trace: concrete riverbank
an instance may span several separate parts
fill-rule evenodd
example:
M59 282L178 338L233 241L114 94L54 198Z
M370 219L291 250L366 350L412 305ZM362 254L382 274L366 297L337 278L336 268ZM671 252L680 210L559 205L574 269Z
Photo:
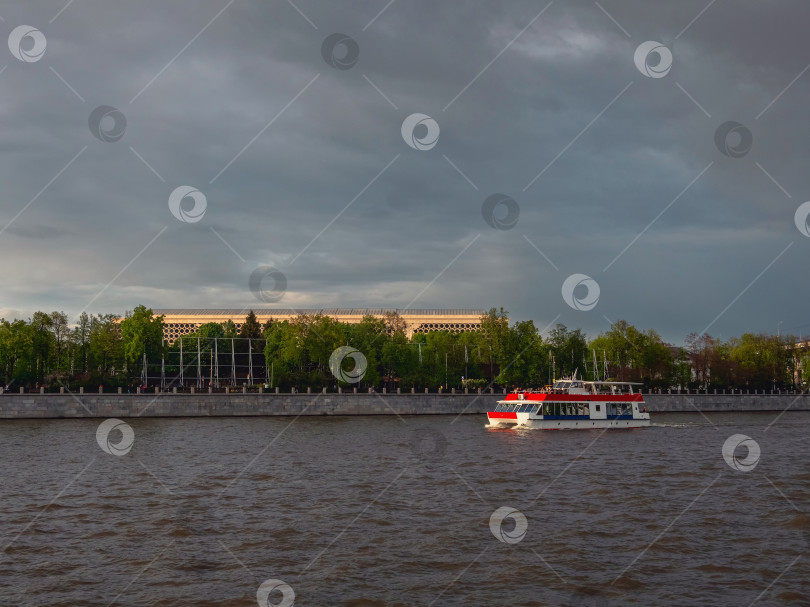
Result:
M484 414L502 394L407 394L327 393L263 394L238 392L227 394L171 394L25 394L7 393L0 395L0 419L53 418L207 417L227 416L414 415ZM725 394L643 394L649 412L708 412L810 410L810 394Z

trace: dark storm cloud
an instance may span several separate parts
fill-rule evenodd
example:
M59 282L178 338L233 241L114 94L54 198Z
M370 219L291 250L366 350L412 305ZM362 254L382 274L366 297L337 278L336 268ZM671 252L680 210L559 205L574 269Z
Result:
M27 64L4 52L0 77L0 117L3 121L1 229L75 157L75 161L0 235L5 287L0 312L8 316L44 309L122 312L141 302L156 307L260 307L248 289L248 276L260 264L275 265L288 277L288 293L278 306L506 307L514 319L533 318L541 327L555 318L596 334L617 318L657 328L673 342L705 327L791 243L795 242L709 330L729 334L805 325L801 274L810 244L793 226L794 209L809 197L806 173L810 128L804 109L810 71L788 86L810 62L806 34L810 12L800 1L758 2L599 2L568 2L542 3L441 3L396 1L367 26L388 2L294 2L306 19L288 2L172 1L147 7L78 0L54 17L68 2L0 5L5 35L22 23L41 29L48 41L43 59ZM645 78L632 63L635 49L646 40L657 40L673 51L673 69L663 78ZM587 273L601 285L600 302L591 312L574 311L560 297L566 276ZM432 116L441 128L437 146L424 152L407 147L399 131L403 120L413 112ZM170 192L185 184L207 196L206 215L197 223L181 223L167 208ZM520 219L512 230L494 230L481 215L482 202L495 192L513 197L520 207ZM752 151L739 159L722 155L713 142L718 125L737 120L753 133ZM90 113L101 104L119 109L126 118L126 133L117 143L102 143L88 128ZM322 59L322 41L336 31L356 39L361 55L352 69L333 69ZM671 206L617 259L618 255L672 202Z

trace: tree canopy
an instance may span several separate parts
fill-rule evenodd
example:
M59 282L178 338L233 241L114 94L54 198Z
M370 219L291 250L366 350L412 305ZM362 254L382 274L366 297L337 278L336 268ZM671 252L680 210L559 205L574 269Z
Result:
M805 387L810 373L810 353L797 348L795 338L748 333L725 340L708 335L689 334L680 348L664 342L655 329L640 329L621 319L591 340L580 330L558 324L542 335L531 319L510 323L506 310L493 308L482 316L480 330L467 332L442 330L408 336L405 321L394 312L383 317L366 316L358 324L345 324L325 315L300 315L292 319L261 324L250 310L238 330L234 321L204 324L169 345L163 341L163 318L142 305L123 316L82 314L72 322L63 312L37 312L27 320L0 320L0 373L4 385L138 384L146 354L148 377L174 378L218 375L224 382L269 382L278 387L347 387L346 376L336 377L329 362L338 347L348 347L359 356L345 356L340 368L348 372L360 356L366 365L358 386L396 388L505 387L537 388L576 372L580 378L642 382L648 387L775 389L791 386Z

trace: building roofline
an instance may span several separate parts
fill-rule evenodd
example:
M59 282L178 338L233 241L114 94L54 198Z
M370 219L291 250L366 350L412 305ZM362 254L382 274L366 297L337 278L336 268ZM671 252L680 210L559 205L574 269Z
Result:
M305 309L283 308L273 309L261 308L227 309L151 308L154 315L198 315L202 316L215 315L224 315L239 316L246 315L252 310L256 315L269 316L275 315L292 316L303 314L312 315L316 314L329 315L382 315L395 312L401 316L445 315L482 316L486 314L487 310L471 309L407 309L385 308L325 308L319 309L311 308Z

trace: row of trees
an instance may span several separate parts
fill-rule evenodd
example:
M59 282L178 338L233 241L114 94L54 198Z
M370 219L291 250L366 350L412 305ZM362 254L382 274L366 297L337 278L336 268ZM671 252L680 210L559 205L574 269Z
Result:
M337 387L339 380L329 361L336 349L346 345L362 354L366 363L360 386L418 388L503 386L528 388L545 386L555 378L578 373L581 378L643 382L646 387L769 389L806 388L803 377L810 377L810 356L796 347L795 338L747 334L724 341L708 335L688 335L682 348L664 342L654 330L641 330L622 320L613 324L609 330L590 340L582 331L559 324L543 336L531 320L509 324L506 311L493 309L483 316L479 332L434 331L407 337L404 320L394 313L381 318L369 316L356 324L344 324L324 315L301 315L293 319L261 325L251 311L238 330L234 323L209 323L169 345L163 341L163 320L141 305L121 319L112 315L80 316L73 324L63 312L37 312L28 320L0 321L0 377L5 386L127 386L150 384L217 385L239 383L266 383L282 387ZM348 372L358 358L348 357L342 362Z

